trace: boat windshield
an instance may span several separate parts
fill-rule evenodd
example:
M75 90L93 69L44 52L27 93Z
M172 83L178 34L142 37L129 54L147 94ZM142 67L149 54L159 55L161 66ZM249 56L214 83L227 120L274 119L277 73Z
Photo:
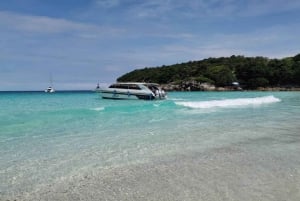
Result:
M122 84L116 83L118 84L113 84L109 86L109 88L113 88L124 89L128 89L141 90L141 89L138 85L134 84Z

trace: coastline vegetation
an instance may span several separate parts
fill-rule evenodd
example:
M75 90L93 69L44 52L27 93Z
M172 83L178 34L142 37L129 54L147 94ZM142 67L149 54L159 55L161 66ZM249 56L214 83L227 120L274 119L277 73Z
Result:
M153 82L168 85L178 85L182 86L185 83L194 90L200 90L201 83L205 83L211 86L222 87L232 86L232 83L237 82L244 89L248 89L250 90L262 88L282 88L300 87L300 54L293 57L288 57L280 59L271 59L264 57L254 57L236 56L204 59L199 61L191 61L179 64L169 65L168 66L164 65L159 67L146 67L142 69L138 69L123 75L116 80L119 82L126 82L130 81L139 82Z

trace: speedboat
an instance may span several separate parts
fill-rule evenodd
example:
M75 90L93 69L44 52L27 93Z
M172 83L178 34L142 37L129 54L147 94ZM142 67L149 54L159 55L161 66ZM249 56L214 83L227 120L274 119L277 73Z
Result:
M101 88L99 91L104 99L136 99L134 100L140 99L149 100L164 99L166 98L166 94L165 92L158 84L154 83L150 83L130 82L121 82L113 84L106 88Z

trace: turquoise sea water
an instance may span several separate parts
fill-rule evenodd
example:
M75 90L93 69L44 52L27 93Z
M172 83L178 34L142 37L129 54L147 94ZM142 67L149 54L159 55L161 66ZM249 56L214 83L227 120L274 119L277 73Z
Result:
M61 92L50 94L39 92L0 92L0 200L179 200L300 200L300 92L170 92L166 101L145 101L107 100L92 92Z

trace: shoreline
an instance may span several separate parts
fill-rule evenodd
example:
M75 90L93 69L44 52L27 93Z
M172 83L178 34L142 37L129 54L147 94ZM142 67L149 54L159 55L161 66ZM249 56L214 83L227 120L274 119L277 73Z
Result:
M259 87L255 89L244 89L240 87L229 86L227 87L217 87L213 85L203 85L195 87L195 86L184 87L179 85L165 84L163 84L161 85L163 89L169 92L183 92L202 91L214 91L218 92L235 91L300 91L300 87L298 86L278 87Z
M300 87L299 86L279 87L261 87L254 89L244 89L240 87L234 87L230 86L226 87L216 87L213 85L201 85L201 87L183 87L179 85L169 84L162 84L160 85L165 91L170 92L183 92L204 91L215 91L219 92L234 91L300 91ZM79 93L92 93L96 92L93 89L89 90L57 90L56 93ZM17 90L13 91L0 91L0 93L45 93L44 91L38 90Z

